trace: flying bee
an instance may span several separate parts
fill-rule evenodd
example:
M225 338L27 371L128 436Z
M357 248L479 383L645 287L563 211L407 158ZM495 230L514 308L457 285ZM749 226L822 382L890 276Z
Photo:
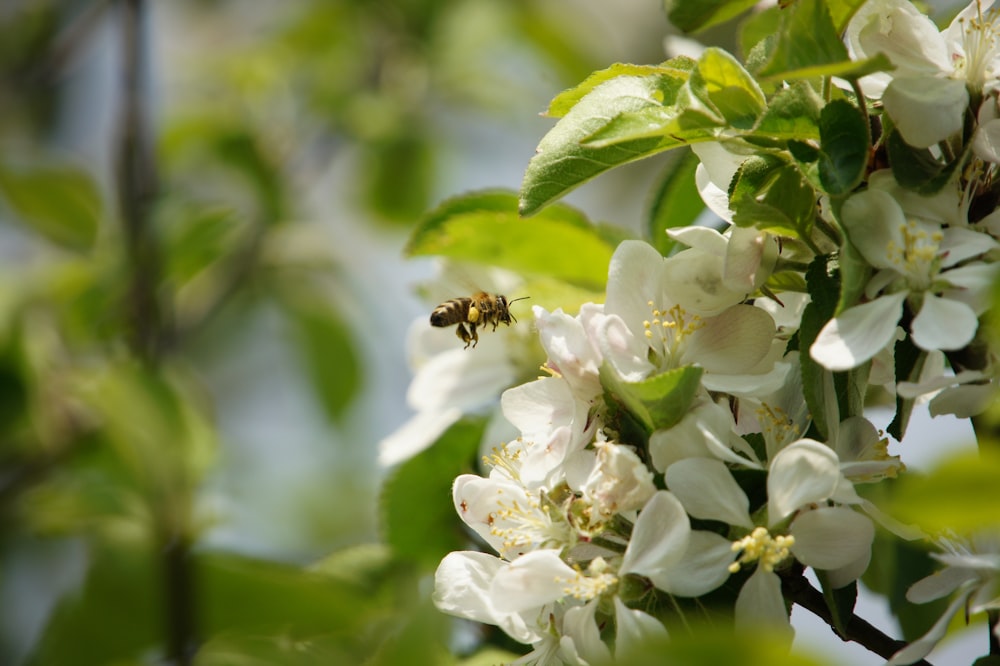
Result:
M471 345L475 347L479 339L477 327L492 324L493 332L501 322L509 327L512 322L516 324L516 319L511 313L509 307L511 303L528 298L524 297L511 300L500 294L492 295L485 292L479 292L470 297L460 297L449 300L436 307L430 317L431 326L446 327L457 324L456 334L465 343L465 349Z

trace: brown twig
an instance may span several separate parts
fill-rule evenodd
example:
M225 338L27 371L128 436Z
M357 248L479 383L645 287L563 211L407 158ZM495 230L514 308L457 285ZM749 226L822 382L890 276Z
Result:
M158 291L160 279L160 248L152 228L150 210L157 191L156 172L147 107L143 32L144 0L122 0L119 4L122 32L123 87L121 101L120 132L117 145L119 210L122 221L125 248L130 274L130 283L125 307L129 344L133 354L149 367L156 368L160 363L167 326ZM170 663L180 666L188 666L192 663L197 644L195 583L191 558L191 548L185 519L161 511L158 528L165 603L165 654Z
M829 625L834 632L845 642L855 642L887 660L908 644L903 641L895 640L863 619L852 613L842 634L836 630L831 612L826 603L821 592L815 589L803 575L782 578L782 590L785 598L811 612ZM923 666L931 666L927 661L921 660L913 663Z

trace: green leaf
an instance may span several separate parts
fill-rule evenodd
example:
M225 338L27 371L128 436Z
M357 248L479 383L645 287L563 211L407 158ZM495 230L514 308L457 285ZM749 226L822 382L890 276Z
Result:
M926 477L911 475L900 481L885 510L904 522L914 523L932 533L945 532L964 536L996 530L1000 525L1000 493L996 493L997 481L1000 477L1000 453L983 451L950 457L940 464Z
M668 236L665 230L692 225L705 208L695 181L695 172L700 160L690 151L685 151L682 157L673 164L655 192L649 216L649 231L652 245L664 256L668 255L675 242Z
M857 582L853 581L848 585L835 589L831 587L828 572L817 569L816 574L820 582L824 600L831 614L836 631L841 635L847 635L847 627L853 615L853 611L857 598Z
M468 541L451 500L451 486L459 474L473 471L473 464L485 427L485 420L466 419L454 424L429 448L399 466L384 483L381 501L382 525L386 542L390 545L397 556L412 561L425 570L433 570L447 552L465 549Z
M836 31L839 33L843 32L850 20L856 12L867 0L824 0L830 13L832 22Z
M747 70L729 53L721 49L710 47L700 57L689 81L690 88L694 95L714 109L730 126L740 129L749 129L754 125L764 110L766 102L764 94L757 83Z
M797 80L787 87L780 90L768 101L767 107L754 129L752 133L756 136L783 140L797 140L801 141L818 140L820 136L820 123L822 100L809 83Z
M734 213L733 222L740 227L752 227L785 235L807 237L815 219L816 193L795 165L786 163L774 156L758 155L746 159L738 170L731 187L730 206Z
M751 54L757 45L767 39L775 38L781 28L783 12L779 6L775 5L749 15L741 22L738 37L740 52L750 71L756 71L751 60Z
M88 250L95 241L103 212L100 194L96 185L85 170L62 166L47 166L21 170L0 164L0 198L15 214L20 221L49 240L69 249Z
M359 161L366 204L372 210L387 220L408 225L427 208L433 182L434 160L434 148L426 138L417 133L411 131L366 145Z
M882 54L863 61L854 61L849 58L846 47L840 37L840 31L834 24L827 6L823 0L799 0L792 6L783 11L782 27L778 32L770 60L757 74L765 80L780 80L805 79L823 76L839 76L845 78L855 78L878 71L892 68L891 62ZM843 16L838 7L838 20Z
M693 32L703 30L739 15L757 4L755 0L664 0L664 5L669 21L676 27L685 32Z
M639 65L623 63L617 63L605 69L594 72L580 84L561 93L552 100L545 114L547 117L560 118L564 116L584 97L600 84L621 76L636 76L643 77L663 74L670 75L676 73L688 73L695 67L695 61L686 57L678 57L660 65Z
M603 292L614 245L605 240L580 212L566 205L552 205L528 220L518 216L516 195L508 192L483 191L468 194L445 201L425 217L417 227L406 248L408 255L435 255L506 268L523 274L553 277L574 285Z
M623 406L646 428L647 432L668 428L678 423L687 412L699 388L703 369L695 366L687 366L667 371L636 382L625 382L606 362L599 371L602 385L611 398Z
M303 367L326 414L335 422L340 422L360 390L362 382L362 373L358 358L358 351L350 329L338 312L325 299L300 294L285 301Z
M162 611L164 599L157 575L160 568L153 561L154 549L103 546L92 549L89 555L90 566L82 589L64 598L50 619L35 653L33 663L67 666L89 666L93 664L109 664L133 659L159 645L162 639Z
M914 148L905 142L897 131L893 129L889 134L885 142L891 168L895 179L902 186L925 195L931 195L942 189L949 181L956 167L965 161L963 157L959 157L947 163L943 162L927 149Z
M845 100L833 100L823 108L820 119L821 148L818 167L818 175L825 191L834 197L847 194L855 189L861 181L867 167L869 154L868 133L864 118L856 107Z
M828 395L829 384L825 375L828 371L813 360L809 353L810 348L824 325L834 314L839 293L837 277L828 273L827 258L819 255L810 265L806 273L806 281L811 298L810 302L804 310L799 331L800 367L802 378L803 394L814 424L823 438L827 437L829 425L827 421L828 403L834 397Z
M542 139L526 171L521 190L520 213L525 216L533 214L547 204L583 183L616 166L643 158L662 149L658 138L636 140L612 146L600 147L584 146L582 142L620 114L672 103L688 75L680 70L672 70L667 74L648 76L620 76L600 83L575 104Z

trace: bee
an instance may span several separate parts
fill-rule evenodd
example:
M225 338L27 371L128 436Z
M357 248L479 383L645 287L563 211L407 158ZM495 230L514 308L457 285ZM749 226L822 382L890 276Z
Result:
M511 313L509 307L512 302L529 298L525 297L509 300L501 294L492 295L485 292L479 292L470 297L460 297L449 300L436 307L430 317L431 326L446 327L457 324L456 334L465 344L465 349L471 345L475 347L479 339L477 327L492 324L493 332L501 322L509 326L517 320Z

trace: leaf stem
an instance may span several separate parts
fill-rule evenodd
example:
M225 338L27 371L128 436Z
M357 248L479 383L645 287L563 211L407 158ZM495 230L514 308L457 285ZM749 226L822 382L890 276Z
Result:
M908 644L903 641L895 640L863 619L852 613L847 621L843 635L836 631L832 615L820 591L816 590L800 572L800 574L782 578L782 591L785 598L809 611L827 623L835 633L845 642L855 642L887 660ZM929 662L922 660L914 663L924 666L930 666Z

